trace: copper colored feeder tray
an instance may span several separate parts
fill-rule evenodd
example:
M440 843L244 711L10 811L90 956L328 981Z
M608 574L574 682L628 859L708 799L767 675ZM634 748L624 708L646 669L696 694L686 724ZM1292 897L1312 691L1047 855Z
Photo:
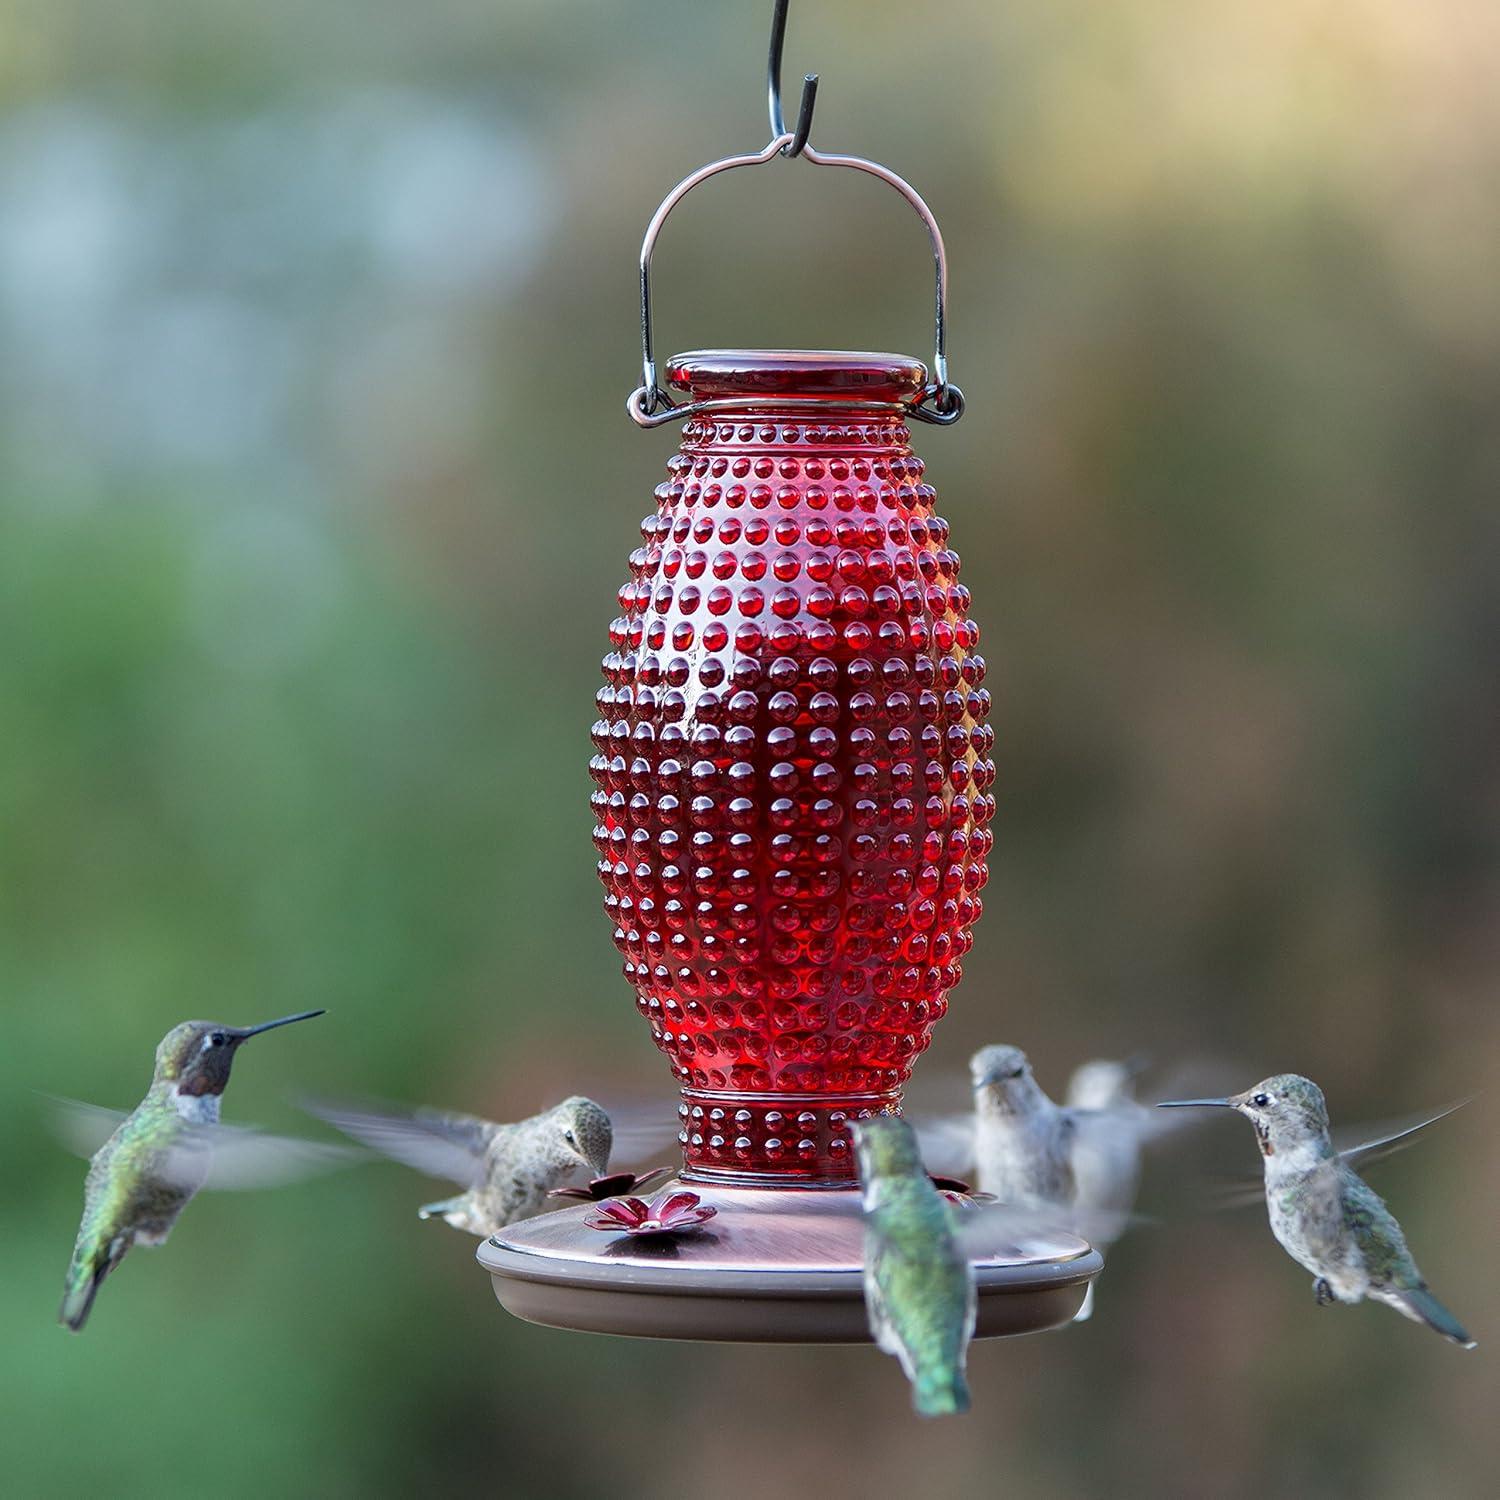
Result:
M672 1179L656 1192L687 1188L718 1213L694 1231L668 1236L638 1236L594 1230L582 1222L598 1205L576 1205L513 1224L480 1245L476 1257L489 1273L500 1305L526 1321L564 1329L643 1337L757 1343L869 1343L863 1295L863 1231L858 1190L852 1188L798 1189L729 1188ZM976 1337L1002 1337L1056 1328L1072 1320L1103 1260L1082 1238L1050 1233L994 1245L992 1252L974 1259L978 1304Z

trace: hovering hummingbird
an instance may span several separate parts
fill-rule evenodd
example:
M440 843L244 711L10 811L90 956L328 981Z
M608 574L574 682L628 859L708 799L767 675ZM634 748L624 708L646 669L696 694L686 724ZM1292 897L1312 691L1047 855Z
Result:
M1135 1081L1148 1065L1149 1059L1142 1053L1125 1060L1097 1059L1081 1064L1070 1076L1065 1094L1065 1104L1072 1109L1102 1110L1135 1103Z
M992 1045L979 1049L970 1061L974 1106L973 1114L922 1123L923 1137L948 1161L962 1160L975 1170L978 1187L1012 1209L1030 1210L1037 1220L1084 1235L1102 1250L1115 1242L1129 1225L1139 1179L1142 1146L1163 1131L1159 1117L1134 1101L1129 1090L1139 1064L1102 1061L1086 1064L1073 1075L1068 1105L1058 1105L1037 1083L1025 1053L1011 1045ZM1088 1320L1095 1304L1092 1284L1075 1321Z
M1147 1141L1163 1133L1158 1115L1135 1099L1133 1082L1145 1066L1144 1058L1121 1061L1101 1059L1082 1064L1069 1079L1064 1110L1075 1126L1071 1162L1075 1185L1075 1203L1089 1210L1128 1216L1134 1208L1142 1166L1142 1148Z
M83 1155L93 1151L86 1181L85 1206L67 1278L59 1320L75 1332L83 1328L102 1282L135 1243L154 1247L164 1243L183 1208L200 1188L268 1186L352 1158L348 1148L292 1140L219 1125L220 1103L237 1050L245 1041L268 1030L325 1014L316 1009L244 1029L201 1020L181 1023L166 1034L156 1050L152 1086L130 1115L59 1099L63 1132Z
M1073 1112L1056 1104L1037 1083L1026 1055L1013 1045L990 1045L976 1052L970 1062L974 1097L973 1150L978 1188L1013 1206L1030 1208L1071 1207L1077 1195L1073 1157L1078 1125Z
M516 1123L496 1123L471 1115L421 1108L410 1112L310 1101L306 1107L333 1126L390 1158L430 1175L450 1180L463 1188L461 1194L420 1207L419 1218L442 1218L449 1226L483 1238L543 1207L549 1190L562 1184L578 1167L587 1167L595 1178L606 1173L614 1138L610 1117L597 1102L575 1095L548 1110Z
M1071 1215L1088 1222L1090 1237L1108 1236L1125 1228L1133 1198L1142 1142L1164 1132L1153 1112L1135 1103L1128 1093L1134 1065L1108 1062L1090 1063L1076 1072L1069 1104L1060 1106L1038 1085L1026 1055L1013 1045L991 1045L976 1051L970 1063L974 1108L969 1114L923 1119L918 1127L928 1155L955 1169L973 1169L980 1189L1010 1206L1052 1214L1057 1228ZM1097 1102L1084 1106L1072 1101L1086 1094Z
M860 1176L865 1229L864 1254L864 1292L871 1333L880 1349L898 1359L912 1387L913 1406L923 1416L961 1413L969 1409L970 1399L965 1377L966 1354L976 1319L976 1292L971 1264L957 1243L953 1214L924 1169L913 1128L899 1117L879 1116L852 1126Z
M1317 1085L1298 1074L1279 1074L1244 1092L1224 1098L1163 1101L1162 1107L1221 1107L1234 1109L1252 1123L1264 1160L1264 1190L1272 1232L1290 1256L1314 1275L1313 1291L1319 1305L1377 1299L1467 1349L1476 1345L1451 1313L1433 1296L1412 1257L1401 1228L1380 1197L1354 1172L1355 1165L1413 1132L1409 1129L1342 1153L1333 1145L1324 1095Z
M1134 1209L1141 1176L1143 1149L1147 1142L1163 1133L1157 1116L1134 1098L1134 1083L1147 1062L1142 1056L1123 1061L1100 1059L1083 1064L1072 1074L1067 1088L1065 1110L1075 1126L1071 1158L1074 1180L1074 1205L1102 1224L1107 1237L1100 1242L1103 1249L1118 1236L1107 1233L1113 1223L1123 1229ZM1090 1283L1084 1303L1074 1321L1087 1321L1093 1313L1096 1283Z

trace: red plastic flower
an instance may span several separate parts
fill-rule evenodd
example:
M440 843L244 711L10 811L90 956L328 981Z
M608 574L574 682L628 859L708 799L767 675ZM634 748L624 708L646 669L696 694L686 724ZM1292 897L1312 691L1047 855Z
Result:
M970 1184L960 1178L936 1174L929 1174L931 1182L941 1192L969 1196L972 1191Z
M599 1209L586 1215L583 1222L591 1228L643 1236L681 1233L694 1230L716 1215L717 1209L701 1204L698 1194L685 1191L658 1194L649 1204L638 1197L612 1198L602 1203Z
M929 1174L932 1182L944 1198L957 1207L965 1208L989 1202L997 1201L992 1194L976 1191L966 1182L961 1179L935 1174Z
M588 1201L602 1201L634 1193L657 1182L672 1170L666 1166L639 1174L620 1172L593 1178L586 1186L565 1186L552 1189L547 1196Z

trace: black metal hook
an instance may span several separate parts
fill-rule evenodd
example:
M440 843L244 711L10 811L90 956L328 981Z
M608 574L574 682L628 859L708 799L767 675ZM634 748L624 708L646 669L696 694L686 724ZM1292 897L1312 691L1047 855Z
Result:
M768 65L768 100L772 137L758 152L729 156L706 164L681 180L656 209L643 238L639 264L642 382L627 399L627 412L640 427L653 427L687 418L715 407L713 402L674 403L659 384L654 348L652 302L652 260L657 239L669 214L692 189L709 178L733 169L768 163L780 156L798 157L815 166L843 167L872 175L898 191L918 214L928 233L934 260L934 339L933 378L916 402L884 403L853 400L839 404L859 409L899 410L910 418L943 425L955 423L965 411L962 391L949 380L947 356L947 320L948 270L941 232L931 210L910 183L880 163L856 156L822 152L810 145L809 136L818 84L817 74L805 76L795 131L787 131L782 108L780 82L788 0L775 0Z
M789 0L776 0L773 13L768 62L768 108L773 140L787 134L781 99L781 71ZM794 159L801 154L809 138L818 85L818 74L806 74L804 80L796 126L790 142L781 148L781 155Z

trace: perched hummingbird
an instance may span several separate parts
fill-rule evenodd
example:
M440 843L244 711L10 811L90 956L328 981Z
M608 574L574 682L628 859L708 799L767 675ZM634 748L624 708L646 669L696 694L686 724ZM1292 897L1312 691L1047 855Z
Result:
M581 1165L598 1177L607 1170L614 1136L609 1115L591 1099L575 1095L548 1110L516 1123L494 1123L479 1117L424 1108L408 1112L310 1101L306 1107L335 1127L389 1157L431 1176L448 1179L465 1189L458 1195L420 1207L419 1218L440 1218L454 1228L485 1238L517 1219L533 1214L543 1207L549 1190L560 1185Z
M145 1097L129 1115L59 1100L66 1117L65 1130L84 1152L107 1135L92 1156L86 1182L85 1206L65 1286L59 1320L75 1332L83 1328L101 1284L134 1244L162 1245L187 1202L204 1186L266 1186L352 1157L346 1148L290 1140L218 1125L220 1103L237 1049L253 1035L325 1013L316 1009L244 1029L206 1021L187 1021L170 1030L156 1049L153 1081Z
M923 1416L962 1413L970 1407L965 1375L966 1354L976 1318L976 1292L971 1264L957 1243L953 1214L925 1172L913 1128L899 1117L879 1116L853 1125L864 1216L864 1292L871 1333L880 1349L898 1359L912 1387L913 1406Z
M1317 1085L1301 1075L1283 1074L1266 1079L1246 1092L1225 1098L1164 1101L1162 1107L1224 1107L1236 1110L1252 1123L1264 1160L1264 1188L1272 1232L1291 1257L1314 1274L1313 1291L1318 1304L1356 1303L1369 1297L1382 1302L1467 1349L1476 1345L1450 1312L1433 1296L1412 1257L1400 1226L1379 1196L1354 1172L1355 1163L1400 1138L1399 1134L1341 1154L1333 1145L1324 1095Z

